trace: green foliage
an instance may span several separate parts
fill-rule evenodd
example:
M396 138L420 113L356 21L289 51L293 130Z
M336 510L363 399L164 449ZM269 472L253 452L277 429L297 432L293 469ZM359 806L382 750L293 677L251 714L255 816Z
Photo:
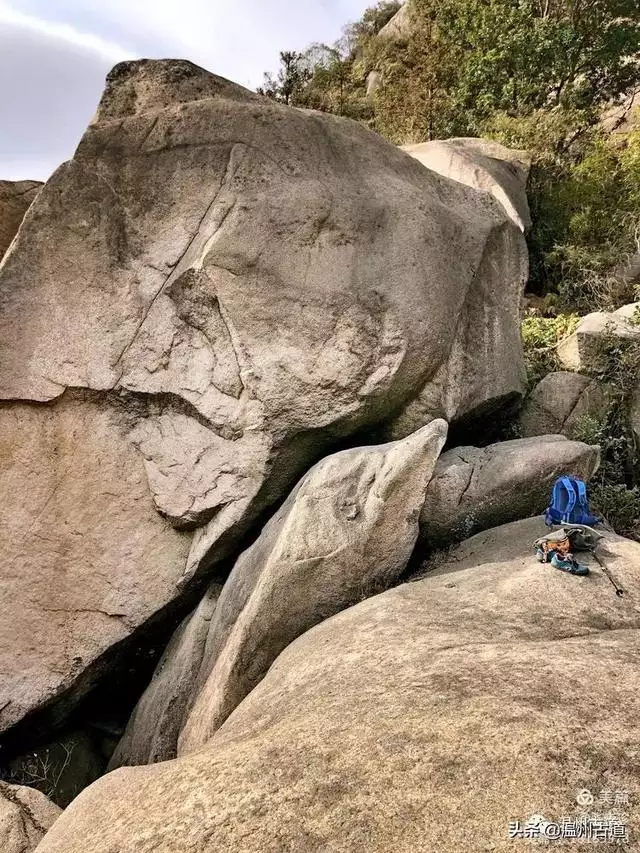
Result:
M409 0L411 25L408 38L385 40L374 48L361 42L358 49L380 73L383 80L374 98L374 127L396 142L411 142L457 135L482 135L498 113L514 118L527 118L540 111L562 110L566 114L581 114L583 123L595 124L599 107L640 81L640 67L627 59L637 51L640 28L637 15L637 0L502 0Z
M602 516L608 519L615 531L622 535L640 541L640 490L636 487L629 489L621 484L597 482L594 497L594 505Z
M533 388L544 376L559 369L557 354L557 344L574 331L579 321L578 314L562 314L552 318L531 315L523 319L521 327L528 384L529 388Z
M624 409L619 400L613 400L608 415L600 422L589 416L583 416L575 425L573 437L577 440L593 445L600 445L602 460L600 468L589 484L590 499L596 512L605 517L619 534L640 539L640 490L633 479L633 443L629 433Z
M525 0L437 0L414 0L417 8L435 15L444 38L450 43L463 46L463 59L456 82L456 100L462 108L473 113L478 123L497 111L505 111L512 115L529 115L532 111L560 106L566 109L591 109L637 83L637 68L626 59L637 50L639 29L637 0Z
M636 388L640 387L640 344L634 340L621 338L611 332L603 337L590 361L590 374L608 386L609 410L601 422L586 416L579 420L574 431L574 437L587 443L600 445L602 457L601 467L590 484L590 489L595 507L604 515L620 534L640 538L640 490L638 486L638 466L636 460L635 443L629 415L632 396Z
M529 194L534 225L530 238L531 288L538 294L557 293L560 310L585 312L599 308L612 309L634 298L632 286L615 271L625 258L640 250L640 130L628 135L623 144L609 139L598 127L603 106L640 84L640 62L628 59L639 53L640 29L637 0L409 0L409 30L405 38L378 38L379 31L399 9L399 3L386 0L366 10L361 20L346 27L341 39L333 45L314 44L305 53L283 52L278 76L267 75L262 92L283 102L347 116L359 120L398 144L463 135L485 135L534 154ZM378 85L369 93L366 85L373 70L378 74Z
M280 62L281 66L276 76L270 73L265 73L264 85L258 89L258 93L288 105L296 103L309 80L311 75L304 61L304 54L290 51L281 51L280 56Z
M401 4L398 0L383 0L376 5L366 9L360 21L350 25L345 28L348 35L351 39L361 44L365 44L369 39L375 37L380 31L395 15L399 11Z
M341 38L333 45L314 43L304 52L280 52L280 68L276 76L266 72L264 84L257 92L286 104L314 109L350 117L370 123L373 116L372 106L366 95L366 80L375 50L374 44L378 33L396 13L400 7L398 0L383 0L376 5L366 10L360 21L345 27Z
M546 166L538 165L532 178L531 194L535 228L531 237L532 259L532 286L545 290L558 290L565 304L581 312L598 309L612 310L634 299L633 285L614 273L622 259L637 251L640 220L638 189L640 182L640 130L629 133L623 148L600 133L592 132L577 157L566 157Z

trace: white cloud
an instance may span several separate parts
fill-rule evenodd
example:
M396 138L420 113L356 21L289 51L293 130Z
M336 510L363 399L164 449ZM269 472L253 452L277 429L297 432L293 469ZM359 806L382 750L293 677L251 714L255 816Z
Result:
M70 46L94 53L103 58L115 63L134 56L133 52L98 35L88 32L84 32L68 24L48 21L42 18L22 12L0 1L0 23L19 28L29 30L46 38L64 42Z
M63 160L70 157L97 104L108 69L117 62L133 57L186 58L252 89L259 85L264 71L277 69L279 50L300 50L313 41L331 41L339 37L343 25L359 16L374 0L257 0L59 0L0 0L0 113L3 122L0 137L0 178L45 178Z
M347 21L359 16L369 3L365 0L265 0L175 0L111 0L101 3L89 3L85 0L0 0L0 8L13 9L15 15L28 19L43 32L53 32L77 41L95 38L96 50L102 42L102 52L121 59L123 49L119 44L126 45L138 56L187 58L215 72L231 78L245 85L255 86L261 82L263 72L277 65L279 50L301 49L312 41L328 41L337 38Z

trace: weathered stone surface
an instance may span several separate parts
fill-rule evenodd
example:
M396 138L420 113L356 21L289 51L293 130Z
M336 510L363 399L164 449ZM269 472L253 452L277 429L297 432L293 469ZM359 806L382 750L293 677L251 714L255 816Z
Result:
M29 787L13 785L0 781L0 848L3 853L31 853L62 811L43 794Z
M612 272L612 276L617 279L620 283L626 285L637 284L640 280L640 252L636 252L628 256L615 267Z
M367 97L372 98L375 94L379 87L382 81L382 75L377 71L373 70L368 74L366 84L366 91Z
M406 0L398 11L384 27L379 31L378 38L395 40L409 37L411 30L411 0Z
M478 325L464 324L456 329L449 359L420 394L409 402L401 414L385 428L383 435L390 439L401 437L419 428L437 414L449 420L456 420L460 412L488 417L500 409L511 406L523 395L524 375L520 363L510 362L507 347L519 348L514 335L509 344L503 338L504 350L493 341L489 346L495 351L502 349L501 361L483 361L478 372L477 354L483 352L487 343L486 326L482 322ZM512 150L492 141L473 138L459 138L406 146L401 148L432 171L470 187L490 193L512 222L523 232L531 225L526 189L531 160L528 152ZM496 242L486 253L477 272L479 281L491 282L494 278L492 268L498 258L503 281L519 282L508 302L511 311L517 306L519 312L523 288L528 276L528 253L525 239L512 229L496 236ZM501 299L487 288L481 288L473 297L475 303L469 306L469 313L476 317L483 312L481 305L497 307ZM464 399L464 377L476 374L476 392L470 399ZM502 316L500 327L514 329L514 317ZM493 397L482 392L482 388L493 388ZM491 207L493 202L485 195L485 202ZM479 403L483 395L486 403Z
M68 388L127 391L153 398L157 408L134 425L133 438L143 455L157 509L178 526L198 527L185 581L213 560L228 556L262 509L279 499L332 441L386 418L427 386L432 407L429 415L455 419L522 390L522 359L517 316L523 277L518 232L497 205L488 205L466 187L447 181L354 122L276 105L184 61L143 61L119 65L112 72L98 112L70 163L62 165L42 190L0 275L0 398L50 401ZM418 417L403 425L405 435L424 423L424 405Z
M460 447L443 454L437 463L420 516L420 538L427 548L445 548L480 531L542 512L548 504L553 483L560 475L571 474L588 481L598 467L600 460L599 448L568 440L558 434L498 443L484 448Z
M153 676L152 681L134 710L126 731L112 757L110 766L139 765L170 759L176 756L178 737L191 702L204 656L210 626L222 588L217 584L211 584L196 610L186 618L174 634Z
M575 332L560 342L557 348L557 354L561 366L572 371L599 369L606 361L606 352L609 340L630 344L640 341L640 326L635 320L640 303L632 303L621 308L614 312L594 312L582 318Z
M185 568L191 537L174 530L153 508L142 460L126 435L140 413L129 400L99 400L69 392L56 402L47 405L16 402L0 406L0 473L3 497L0 508L0 604L0 732L6 731L32 713L56 701L62 705L78 701L100 671L103 656L179 595L178 585Z
M497 200L512 221L524 232L531 227L531 219L526 191L532 156L526 151L513 150L491 140L476 138L453 138L403 146L404 150L428 168L440 174L471 187L488 192Z
M604 114L600 121L600 125L606 134L613 134L617 136L623 136L638 128L640 124L639 110L640 106L640 91L635 91L624 98L622 102L611 106Z
M513 408L523 397L526 384L526 372L520 357L522 344L520 332L520 303L524 286L528 276L528 255L524 235L511 223L490 240L476 273L477 288L472 289L460 322L454 327L440 329L441 334L451 337L451 347L447 361L439 368L419 394L408 403L399 415L385 426L382 434L386 440L399 439L415 431L435 417L441 417L450 422L480 422L498 414L501 410ZM488 205L496 204L486 194L477 194ZM511 293L499 292L506 283ZM488 352L494 353L490 359L483 356Z
M459 547L449 563L424 579L376 596L320 624L287 647L262 681L203 750L172 762L112 772L85 791L62 816L40 846L38 853L195 853L237 849L247 853L322 850L355 853L414 853L418 850L479 853L513 851L508 822L540 814L553 821L582 812L575 796L581 789L635 791L640 784L640 767L636 747L640 734L640 693L636 687L640 656L640 545L606 533L607 563L628 594L620 598L597 564L588 579L578 579L535 561L530 543L546 529L539 518L480 534ZM638 811L629 809L628 826L633 838L640 829ZM552 845L564 853L575 850L575 840L567 838Z
M0 180L0 262L16 234L28 209L42 186L42 182L32 181L8 181Z
M610 403L610 397L604 384L587 376L571 372L560 371L549 374L542 379L529 395L519 416L521 434L525 437L559 434L572 438L585 417L601 422L606 416Z
M256 543L239 558L221 594L209 626L206 647L203 651L200 611L175 637L158 676L153 680L134 715L112 764L144 763L174 757L180 728L185 725L180 741L180 753L199 749L262 678L273 661L288 644L313 625L396 581L410 559L418 534L418 519L427 486L446 437L446 423L437 420L403 441L386 445L347 450L325 458L305 476L277 514L268 523ZM168 716L164 712L173 696L181 695L180 711L186 707L185 691L193 690L190 712L180 721L173 705ZM197 631L200 638L196 649L183 638ZM189 671L188 683L178 672L183 667ZM200 669L195 685L192 671Z

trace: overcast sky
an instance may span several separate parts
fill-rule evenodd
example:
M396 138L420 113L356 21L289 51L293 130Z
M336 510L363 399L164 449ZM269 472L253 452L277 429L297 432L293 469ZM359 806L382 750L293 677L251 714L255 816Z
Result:
M119 60L140 57L184 57L252 89L261 83L264 70L276 70L279 50L301 49L313 41L331 41L339 37L343 25L358 18L371 0L181 0L0 0L0 179L46 179L57 165L70 157L98 102L106 73Z

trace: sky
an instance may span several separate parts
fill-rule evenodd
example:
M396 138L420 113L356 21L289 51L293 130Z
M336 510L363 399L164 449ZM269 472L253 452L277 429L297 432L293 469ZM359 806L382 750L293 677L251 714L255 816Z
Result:
M70 158L98 103L107 72L118 61L140 57L185 58L252 89L261 84L264 71L277 69L279 50L299 50L314 42L329 42L338 38L345 23L358 19L371 0L226 0L94 0L0 0L0 179L46 179L60 163Z

